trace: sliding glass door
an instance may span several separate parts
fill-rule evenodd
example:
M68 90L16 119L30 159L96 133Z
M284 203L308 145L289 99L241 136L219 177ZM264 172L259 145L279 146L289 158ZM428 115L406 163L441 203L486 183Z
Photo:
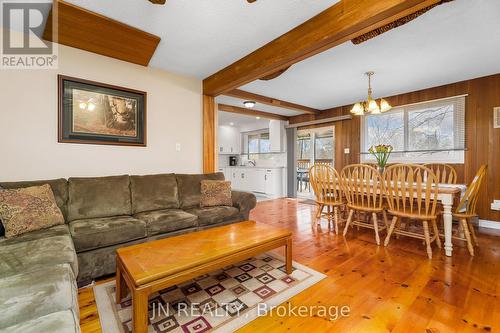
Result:
M296 167L297 173L296 186L297 196L300 197L311 198L314 196L309 179L308 170L312 165L320 163L330 165L334 168L334 149L335 145L334 138L334 126L297 130L296 145Z

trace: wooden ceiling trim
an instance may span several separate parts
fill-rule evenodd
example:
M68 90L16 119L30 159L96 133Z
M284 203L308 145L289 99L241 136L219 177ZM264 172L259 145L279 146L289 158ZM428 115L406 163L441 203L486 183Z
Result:
M57 17L58 23L56 40L53 37L52 17L54 8L50 12L44 32L44 39L54 42L102 55L144 66L148 65L160 41L160 37L154 35L101 15L61 0L55 0L52 6L57 6Z
M321 112L320 110L297 104L273 98L257 94L252 93L237 89L224 93L225 96L229 96L246 100L251 100L260 103L276 107L279 107L303 113L312 114L318 114Z
M302 24L227 67L207 78L203 82L204 94L216 96L273 73L314 55L373 30L381 27L429 6L440 2L440 0L340 0L339 2Z
M265 112L253 109L250 109L234 106L223 104L218 104L218 110L221 111L239 114L250 116L254 116L263 118L279 120L285 120L285 121L289 119L289 117L277 114Z
M424 8L416 12L406 16L388 24L357 37L351 40L353 44L357 45L379 36L384 33L399 27L406 24L410 22L429 11L435 7L442 4L453 1L455 0L441 0L440 2Z

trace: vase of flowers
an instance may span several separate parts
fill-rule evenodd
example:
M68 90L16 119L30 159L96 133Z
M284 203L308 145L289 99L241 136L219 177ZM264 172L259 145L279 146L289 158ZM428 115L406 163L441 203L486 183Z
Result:
M380 144L380 145L370 147L369 152L370 153L376 158L379 172L382 174L383 173L389 157L392 151L393 151L393 147L390 145L384 145Z

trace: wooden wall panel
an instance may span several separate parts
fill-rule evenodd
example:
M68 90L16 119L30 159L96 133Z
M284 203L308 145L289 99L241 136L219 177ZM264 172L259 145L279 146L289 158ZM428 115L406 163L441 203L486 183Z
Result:
M494 199L500 199L500 129L493 129L493 108L500 105L500 74L494 75L422 90L385 98L394 106L403 105L459 95L468 94L466 101L466 141L465 164L454 165L457 171L459 182L470 183L479 167L483 164L488 164L488 170L487 179L481 191L478 207L480 218L500 222L500 212L491 210L490 205ZM336 168L340 169L349 164L358 163L360 159L360 119L356 117L351 120L346 120L335 123L336 135ZM342 114L348 114L352 105L322 111L321 115L302 115L290 118L290 123L296 123L311 120L320 119ZM351 148L351 154L347 155L343 153L344 148Z

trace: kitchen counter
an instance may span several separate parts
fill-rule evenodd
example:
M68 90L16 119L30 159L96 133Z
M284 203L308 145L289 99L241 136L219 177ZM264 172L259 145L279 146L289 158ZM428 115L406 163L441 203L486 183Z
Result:
M286 167L273 166L271 167L257 166L227 166L225 167L219 167L222 168L240 168L257 169L282 169Z

